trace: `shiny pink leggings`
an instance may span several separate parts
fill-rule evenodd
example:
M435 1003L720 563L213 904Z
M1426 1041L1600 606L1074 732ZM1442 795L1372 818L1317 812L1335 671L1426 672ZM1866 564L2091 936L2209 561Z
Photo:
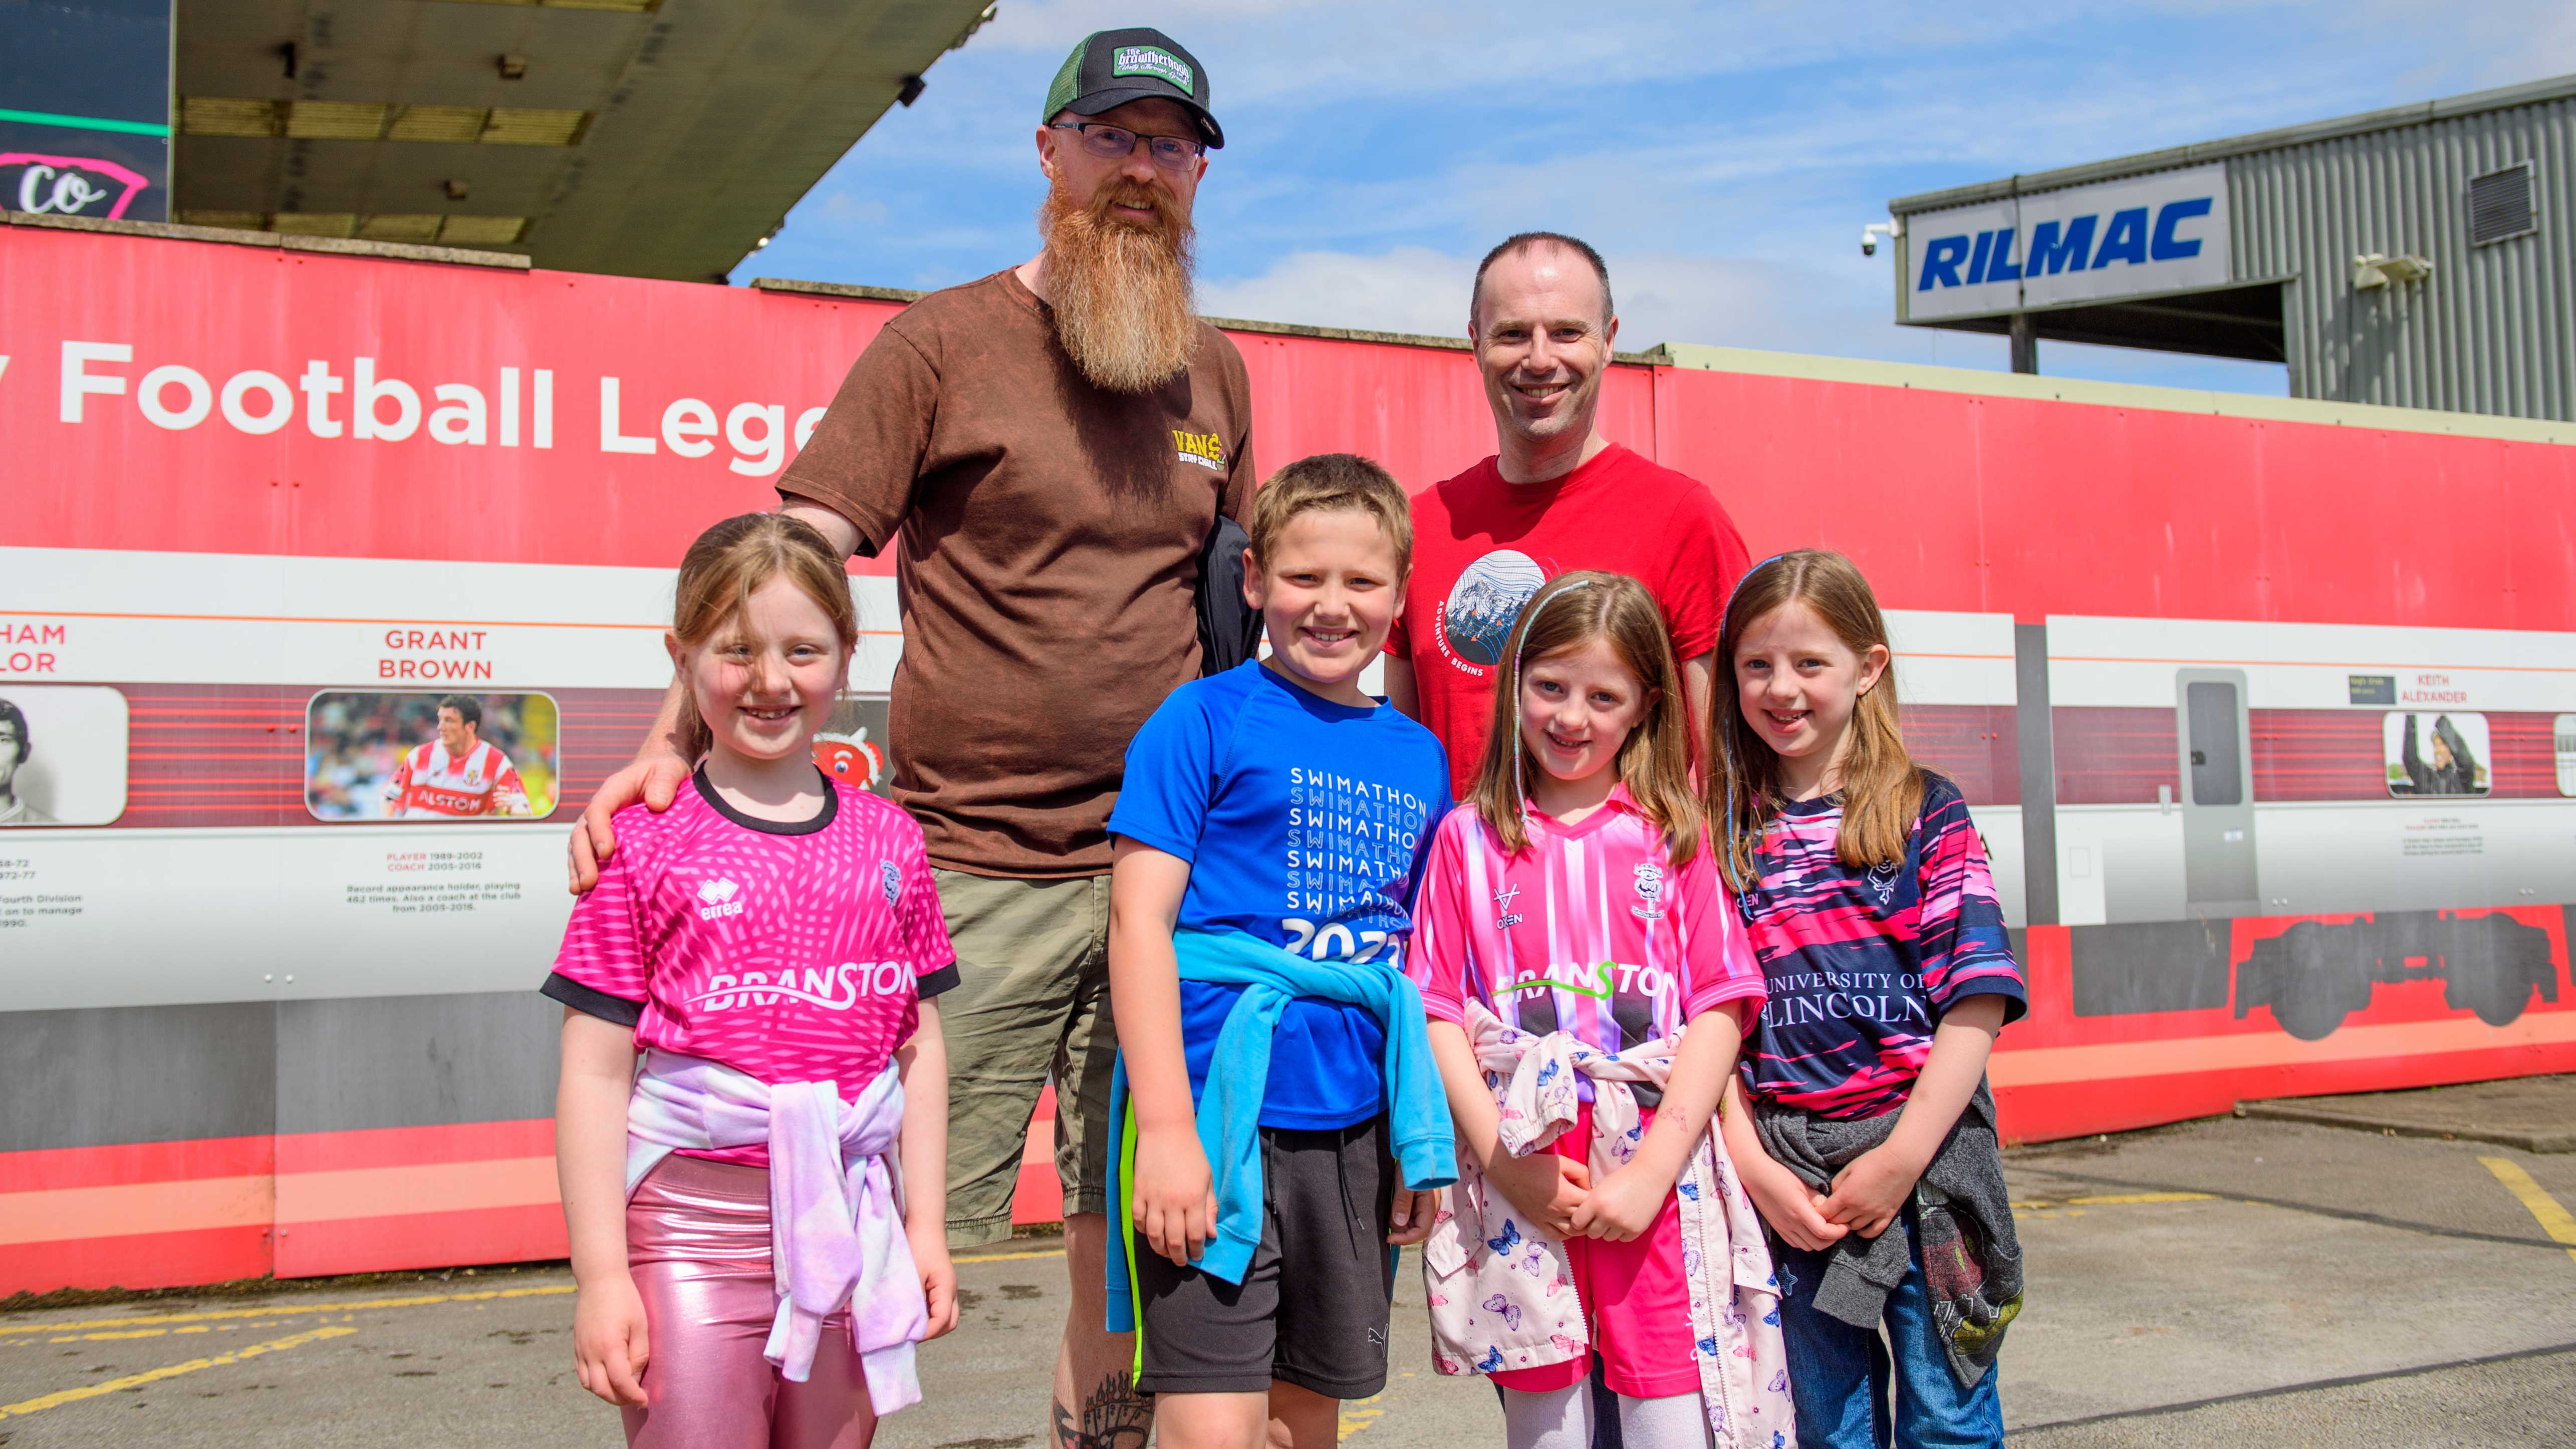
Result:
M636 1449L866 1449L876 1423L858 1361L849 1345L847 1313L828 1319L808 1383L785 1381L762 1354L776 1310L766 1170L673 1155L658 1165L629 1202L627 1221L630 1267L645 1308L649 1357L642 1381L650 1407L623 1410L627 1440Z

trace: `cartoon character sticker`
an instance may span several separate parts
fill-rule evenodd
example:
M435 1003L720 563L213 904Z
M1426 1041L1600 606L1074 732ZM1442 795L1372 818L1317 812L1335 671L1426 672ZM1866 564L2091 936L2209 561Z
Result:
M823 732L813 738L813 758L827 776L862 789L874 788L884 779L888 763L880 747L869 740L867 729L863 725L847 733Z

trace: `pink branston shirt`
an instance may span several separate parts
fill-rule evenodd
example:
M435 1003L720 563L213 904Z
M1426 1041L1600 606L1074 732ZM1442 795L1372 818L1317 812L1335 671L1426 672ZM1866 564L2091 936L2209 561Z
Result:
M747 817L724 803L700 773L665 813L631 805L613 817L617 844L596 888L576 905L545 994L578 1010L635 1027L637 1044L720 1062L773 1085L829 1080L845 1102L855 1102L918 1025L918 1001L956 984L955 958L917 827L898 807L841 783L828 782L826 808L813 820L790 824ZM759 1167L767 1163L765 1143L687 1154Z
M1621 786L1604 807L1571 827L1525 809L1532 848L1507 858L1497 836L1470 804L1446 816L1431 845L1416 913L1415 935L1407 966L1431 1018L1464 1024L1464 1002L1478 999L1509 1025L1537 1034L1560 1030L1611 1053L1679 1032L1689 1018L1722 1003L1731 1004L1741 1027L1753 1020L1765 996L1764 979L1704 838L1686 865L1672 867L1663 838Z

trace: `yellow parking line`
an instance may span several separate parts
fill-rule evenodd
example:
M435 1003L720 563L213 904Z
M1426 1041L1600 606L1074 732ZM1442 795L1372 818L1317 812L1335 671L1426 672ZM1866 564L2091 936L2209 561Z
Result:
M327 1327L247 1347L216 1356L200 1358L135 1375L61 1391L12 1404L0 1405L0 1419L20 1417L63 1405L271 1353L291 1349L306 1343L354 1334L357 1330L345 1327Z
M54 1342L155 1337L174 1330L168 1326L249 1319L277 1321L290 1316L345 1313L574 1294L574 1285L547 1285L534 1287L441 1294L425 1294L363 1300L267 1306L176 1314L140 1315L28 1324L18 1331L52 1335L42 1341ZM1054 1249L958 1257L958 1265L1062 1257L1065 1249ZM204 1328L181 1328L179 1332L203 1332Z
M2111 1195L2078 1196L2065 1199L2067 1204L2083 1206L2134 1205L2218 1200L2216 1194L2174 1191Z
M2567 1245L2570 1258L2576 1260L2576 1218L2533 1180L2523 1168L2509 1159L2498 1157L2482 1157L2478 1160L2524 1205L2552 1240Z
M2015 1211L2052 1212L2061 1209L2095 1206L2138 1205L2222 1200L2215 1194L2195 1192L2172 1191L2127 1194L2075 1196L2056 1200L2013 1200L2009 1206Z
M1043 1250L955 1257L951 1260L958 1265L977 1263L1008 1261L1060 1257L1064 1256L1065 1250L1060 1248L1052 1250Z
M42 1340L49 1343L132 1340L178 1334L206 1333L212 1331L232 1331L244 1327L257 1329L284 1326L273 1319L266 1322L247 1324L223 1324L219 1325L185 1324L172 1328L157 1327L125 1331L108 1331L55 1335ZM14 1341L13 1346L37 1341L29 1339ZM353 1321L353 1315L342 1321Z
M1385 1409L1368 1407L1377 1404L1385 1396L1381 1394L1368 1398L1344 1403L1340 1409L1337 1433L1337 1442L1345 1441L1368 1428L1384 1415Z
M292 1315L324 1314L570 1294L576 1290L570 1284L524 1288L293 1305L279 1305L167 1315L142 1315L27 1325L29 1330L47 1332L130 1328L137 1325L191 1323L238 1319L280 1319Z

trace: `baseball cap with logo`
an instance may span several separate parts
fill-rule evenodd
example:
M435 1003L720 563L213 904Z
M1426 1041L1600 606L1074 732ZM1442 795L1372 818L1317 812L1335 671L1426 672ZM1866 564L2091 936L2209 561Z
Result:
M1129 102L1157 97L1175 101L1194 113L1203 143L1211 149L1223 147L1223 133L1208 107L1209 85L1203 68L1190 53L1156 29L1143 27L1095 32L1076 45L1050 84L1041 123L1067 111L1094 117Z

